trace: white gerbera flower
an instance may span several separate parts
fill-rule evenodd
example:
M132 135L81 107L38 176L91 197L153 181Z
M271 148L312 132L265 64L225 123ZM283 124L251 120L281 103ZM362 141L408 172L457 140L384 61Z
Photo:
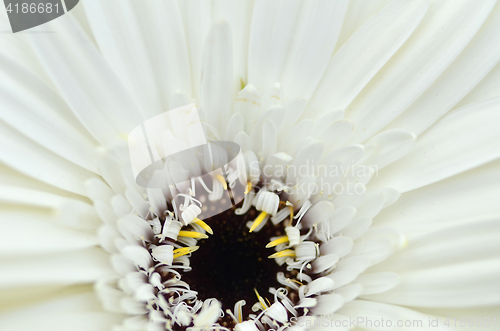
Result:
M4 330L234 330L245 331L324 329L499 328L500 286L500 204L496 203L500 194L500 89L500 6L494 1L279 1L129 2L85 0L70 13L25 33L0 35L0 142L0 191L1 303L7 310L0 315L0 324ZM151 141L141 152L158 160L146 175L135 172L134 127ZM182 108L190 126L164 124L162 114ZM164 157L197 146L201 135L208 143L177 162ZM2 29L9 30L6 15L2 14Z

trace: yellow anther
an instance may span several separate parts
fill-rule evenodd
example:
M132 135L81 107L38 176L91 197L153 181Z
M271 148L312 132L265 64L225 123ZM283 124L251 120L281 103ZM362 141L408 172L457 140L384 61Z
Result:
M224 190L227 190L227 184L223 176L219 174L218 174L214 177L217 179L222 183Z
M250 182L248 182L246 186L245 193L244 191L245 196L247 194L251 191L252 187L252 183Z
M289 280L302 286L304 285L304 284L295 279L289 279Z
M189 247L185 247L177 249L176 248L173 252L174 256L174 259L193 252L199 249L199 246L193 246Z
M269 258L287 257L295 257L296 255L294 250L290 249L287 249L273 254L268 257Z
M263 298L261 297L256 288L254 288L255 293L259 301L264 308L264 309L268 309L268 307L265 302Z
M205 239L209 237L205 234L194 231L179 231L179 232L178 236L185 237L201 239Z
M269 248L274 247L280 244L288 242L289 240L288 236L284 236L279 238L278 238L270 242L266 245L266 248Z
M257 218L256 218L249 231L249 232L253 232L262 222L266 216L268 214L264 211L263 210Z
M293 206L289 205L288 206L288 207L290 211L290 225L293 221L294 213Z
M198 218L194 218L193 223L197 224L198 225L204 229L204 230L210 234L213 234L213 231L209 225L200 219Z

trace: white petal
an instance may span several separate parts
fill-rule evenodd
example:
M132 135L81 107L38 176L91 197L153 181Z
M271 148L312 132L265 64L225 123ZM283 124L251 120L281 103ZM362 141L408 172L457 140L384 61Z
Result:
M150 252L141 246L134 246L130 245L132 246L127 246L122 249L122 254L135 264L145 270L147 270L151 267L152 263Z
M311 226L315 223L321 223L329 220L333 213L335 208L331 202L327 201L321 201L311 207L304 216L303 220L305 224Z
M405 232L410 239L420 234L428 233L447 226L470 222L474 222L478 216L478 210L483 215L500 215L500 204L495 202L496 197L500 196L500 188L498 184L500 180L500 161L495 161L488 164L425 187L403 194L395 204L382 211L374 220L376 224L383 226L396 226Z
M381 185L393 187L401 192L406 192L435 182L481 165L500 157L500 150L496 142L500 139L500 132L495 124L500 120L500 113L498 109L500 105L500 97L480 103L468 106L452 112L443 118L419 138L414 149L404 158L380 171L378 177L374 178L375 186ZM477 131L478 126L482 129ZM454 139L446 139L450 137Z
M270 316L269 317L282 323L284 323L288 320L287 311L283 305L279 302L274 302L266 311L266 315Z
M136 291L134 297L137 300L141 302L146 302L156 298L155 292L153 286L150 284L145 284L136 289Z
M379 270L383 270L389 268L393 271L400 272L406 272L411 270L415 270L448 266L455 264L495 258L500 248L500 241L497 240L500 229L500 214L499 216L484 219L476 218L467 223L457 224L439 229L416 237L410 240L407 248L396 254L381 265Z
M307 293L306 291L307 296L309 296L323 292L327 292L332 290L333 289L334 281L329 278L325 277L321 277L316 279L308 284L307 285Z
M204 55L200 87L200 103L208 121L222 132L225 130L231 112L234 95L233 70L233 51L231 34L229 25L226 23L217 23L212 28L204 51Z
M248 62L248 83L255 85L258 89L263 91L272 87L274 83L279 81L284 64L293 40L293 35L294 27L300 14L301 4L299 1L267 1L257 0L255 4L252 18L249 47Z
M321 81L308 106L308 110L345 109L368 82L382 67L388 60L401 46L414 30L427 10L427 5L425 1L395 1L371 18L335 53L326 70L325 75Z
M338 236L324 243L320 246L320 250L321 254L336 254L340 257L347 255L351 250L353 246L353 241L350 237Z
M32 215L27 213L16 213L2 212L0 219L0 255L3 257L19 257L49 254L60 252L69 252L97 246L97 236L80 231L68 229L54 222L53 218L42 215L36 218Z
M326 295L321 295L317 297L318 302L316 306L310 310L317 315L328 315L334 312L340 308L344 303L342 296L338 294L330 294Z
M235 99L234 104L234 112L242 114L244 120L245 128L247 132L251 132L258 119L260 115L261 96L257 90L252 84L247 84L245 88L238 93ZM242 150L246 152L247 147L240 144L242 146ZM238 142L236 138L234 142Z
M163 245L153 248L152 253L153 258L157 261L161 263L166 263L167 265L171 265L173 260L173 246L171 245Z
M393 289L383 293L365 296L369 299L402 305L420 307L468 307L494 305L500 305L500 299L497 294L500 290L500 285L498 281L500 274L500 259L496 258L461 263L407 272L400 274L400 284Z
M416 135L407 131L397 129L393 129L379 133L371 139L367 144L374 144L374 150L370 158L363 163L371 167L377 167L375 168L380 169L398 160L407 154L414 146Z
M379 273L374 273L362 274L356 279L356 283L360 283L363 287L362 295L373 294L384 292L393 288L399 284L399 275L395 273L391 272L381 272Z
M167 204L165 198L161 189L157 188L147 188L147 194L149 203L153 212L158 216L163 216L163 214L167 209Z
M224 1L216 1L214 4L214 21L227 20L230 24L234 42L233 41L234 64L234 73L235 83L239 90L241 87L242 82L247 82L247 67L250 29L250 25L254 3L250 0L236 1L226 0Z
M489 16L487 21L467 47L437 81L410 107L399 117L391 123L389 127L400 128L410 131L418 135L423 132L447 112L487 75L500 60L500 45L496 43L491 44L491 40L499 40L500 36L500 8L497 6L493 13ZM490 97L498 96L498 92ZM478 102L488 99L484 97Z
M203 48L206 44L208 35L213 21L212 22L213 16L206 13L212 13L215 5L211 2L198 2L182 1L177 3L180 8L188 45L191 70L191 77L193 88L193 97L199 99L200 83L202 69Z
M332 56L342 25L347 8L347 1L332 1L324 1L305 2L301 10L300 16L294 27L296 32L293 38L291 48L287 55L286 64L279 80L282 84L287 94L306 99L310 98L322 76Z
M107 184L98 178L91 178L83 182L87 190L87 194L90 199L94 201L101 200L105 202L109 202L114 195L115 194Z
M191 93L191 82L188 51L179 9L176 2L164 2L153 5L145 3L141 4L134 1L118 2L107 1L84 3L85 10L93 15L87 16L101 53L111 66L141 109L146 119L156 115L168 109L168 99L177 89L187 93Z
M133 215L128 215L121 218L118 222L118 227L122 235L131 243L142 242L143 239L152 243L154 234L152 229L150 225L143 219L137 216Z
M357 218L351 221L351 223L343 229L341 231L342 235L349 237L355 240L364 234L369 227L370 227L372 223L372 218L363 217L361 218Z
M92 293L76 294L67 293L58 298L35 303L29 306L15 309L0 315L0 323L5 330L46 331L53 331L56 324L58 330L93 331L108 331L115 325L120 323L123 317L117 314L102 311L98 308L100 304Z
M500 79L500 64L497 64L496 66L471 92L456 105L455 105L454 109L457 109L469 104L483 101L499 96L498 86Z
M362 285L358 283L353 283L355 284L351 284L343 286L335 290L335 294L336 293L340 295L344 298L344 302L349 302L353 300L359 296L362 292L363 291L363 287Z
M4 124L0 123L0 143L2 146L2 153L0 153L0 160L6 164L20 172L32 177L36 178L41 181L65 190L82 195L86 196L86 190L83 184L84 180L95 177L94 174L64 159L16 132Z
M85 283L90 283L102 277L108 276L113 273L109 265L109 258L108 254L97 248L92 248L75 252L47 255L36 258L26 257L2 258L2 272L0 275L0 287L22 287L40 284L48 285L50 284L55 285ZM32 275L36 271L36 278Z
M105 144L119 138L122 134L126 134L143 121L133 101L111 69L88 38L77 24L71 15L64 15L59 19L48 22L43 28L50 28L58 32L53 34L37 34L38 38L33 34L29 36L30 42L47 72L75 114L93 136L101 143Z
M193 322L194 322L195 327L204 326L211 326L219 317L220 312L221 308L221 305L219 301L215 301L207 308L203 310L200 314L195 317Z
M313 269L315 273L320 273L332 267L339 261L340 257L336 254L329 254L318 257L312 263Z
M483 24L493 8L495 1L484 1L479 5L468 2L432 2L428 10L434 14L425 16L420 25L413 34L399 51L396 58L374 77L361 96L349 106L354 110L346 116L355 123L355 129L353 135L355 143L363 142L388 124L414 102L449 66L463 50Z
M334 234L341 230L349 224L353 218L356 213L356 209L349 206L344 206L335 210L330 217L330 224L329 233Z
M47 86L37 77L24 68L12 63L0 63L2 68L0 76L0 94L2 101L2 110L0 110L0 118L9 125L34 141L58 155L92 172L97 172L93 161L95 157L95 146L93 141L81 132L80 126L76 127L57 113L54 109L62 109L67 112L71 112L64 103L51 88Z

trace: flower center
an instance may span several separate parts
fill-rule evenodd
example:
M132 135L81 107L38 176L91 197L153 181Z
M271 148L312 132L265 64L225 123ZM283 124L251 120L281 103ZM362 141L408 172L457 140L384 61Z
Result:
M246 223L255 220L259 213L253 208L243 215L236 215L233 208L205 220L212 228L214 233L209 240L199 241L200 249L190 257L190 262L192 270L183 274L183 280L190 284L191 289L198 292L198 298L202 300L210 298L215 298L222 302L223 308L232 310L236 302L243 299L248 303L253 303L256 299L255 289L260 293L267 293L269 287L280 287L275 275L280 271L286 272L286 268L278 265L274 260L267 257L273 252L265 247L271 236L283 235L282 226L273 226L270 222L258 232L249 233ZM220 322L222 326L231 327L234 322L228 314ZM243 315L248 316L251 312L251 305L246 304L243 308Z

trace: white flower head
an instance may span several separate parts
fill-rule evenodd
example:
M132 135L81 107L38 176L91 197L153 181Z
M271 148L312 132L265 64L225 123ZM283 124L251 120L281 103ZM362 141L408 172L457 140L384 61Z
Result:
M300 330L336 327L345 329L455 327L450 321L473 316L475 326L498 325L492 312L500 306L499 229L499 116L500 6L494 1L298 1L128 2L84 0L69 13L26 33L0 36L0 96L3 108L0 112L0 203L9 206L1 210L0 237L4 305L32 304L0 315L0 324L14 330L80 328L84 330ZM9 26L4 13L0 23Z

